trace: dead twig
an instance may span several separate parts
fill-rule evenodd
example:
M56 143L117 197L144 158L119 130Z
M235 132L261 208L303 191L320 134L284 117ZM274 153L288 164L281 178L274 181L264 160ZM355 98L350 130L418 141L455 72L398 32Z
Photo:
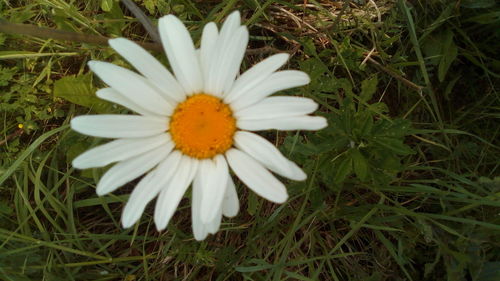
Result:
M22 135L24 131L24 130L20 128L13 133L8 135L2 140L0 140L0 146L5 144L10 140L18 136L20 136Z
M20 34L34 36L40 38L49 39L64 40L76 42L93 44L102 45L108 45L108 40L112 38L101 36L76 33L75 32L59 30L31 25L23 24L16 24L8 22L4 20L0 19L0 32L19 35ZM146 49L153 51L162 52L163 50L162 46L156 43L140 42L135 42L140 45Z
M382 65L378 62L368 56L367 62L368 61L373 64L381 70L385 72L401 82L410 88L411 88L421 93L424 87L417 85L414 83L401 76L401 75Z
M40 38L48 39L63 40L81 43L86 43L100 45L108 45L108 40L112 38L102 36L83 34L67 31L53 29L24 24L14 24L1 19L0 20L0 32L19 35L19 34L32 36ZM148 50L163 53L164 50L161 44L149 42L141 42L133 41ZM271 53L278 53L280 51L271 47L262 47L264 48L252 49L247 50L247 54L251 55Z

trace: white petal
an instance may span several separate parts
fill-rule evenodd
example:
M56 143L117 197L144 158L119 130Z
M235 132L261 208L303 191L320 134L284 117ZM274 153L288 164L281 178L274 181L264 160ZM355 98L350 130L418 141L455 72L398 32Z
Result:
M149 202L155 198L162 188L164 188L176 171L181 158L181 153L178 151L174 151L168 155L166 159L161 162L156 169L152 171L142 179L134 189L124 209L122 216L122 224L124 228L128 228L138 221L146 206Z
M223 94L228 94L234 84L236 76L239 72L242 60L246 51L249 39L249 34L248 30L246 26L241 26L236 32L232 40L236 43L229 45L227 52L227 58L224 60L228 63L221 66L225 69L226 74L224 77L225 81L224 82Z
M153 198L158 194L159 190L154 190L151 193L151 189L153 189L157 186L151 184L151 178L155 175L155 171L152 171L145 176L144 176L136 186L133 191L127 202L122 215L122 224L124 228L129 228L138 221L144 211L145 207L149 201ZM148 198L151 197L151 199Z
M226 157L231 168L242 182L259 195L270 201L277 203L282 203L286 201L288 197L287 191L284 185L278 180L266 169L259 163L249 155L237 149L231 149L226 152Z
M193 183L192 196L192 207L191 211L192 223L193 233L196 240L200 241L205 239L208 234L208 232L204 224L201 222L200 211L202 197L202 193L203 175L200 171L200 167L197 174L194 179Z
M166 158L174 146L171 141L167 144L159 147L150 151L118 163L112 167L103 175L98 184L95 192L100 196L111 192L128 182L131 181L145 173L154 167L161 161Z
M148 116L126 115L88 115L75 117L71 121L71 128L80 133L96 137L113 138L132 138L153 136L167 131L169 123L167 118Z
M216 214L212 220L205 225L206 230L211 234L215 234L219 229L221 224L222 216L222 211L220 206L217 210Z
M239 201L234 182L233 181L231 177L229 177L228 180L226 191L223 202L222 207L222 213L227 217L232 217L236 216L239 210Z
M276 54L269 57L255 65L245 72L236 80L228 94L224 98L225 103L231 103L244 94L261 83L284 64L285 64L289 57L289 55L285 53Z
M234 82L236 76L239 72L239 70L248 42L248 29L244 26L240 26L227 41L222 41L223 37L217 44L217 49L212 62L211 74L210 78L207 82L211 87L205 89L211 94L220 97L228 93Z
M177 79L182 86L186 94L189 95L199 93L203 90L203 81L200 67L198 59L196 55L194 45L188 31L184 25L179 19L172 15L163 16L159 21L159 29L162 43L170 63Z
M272 74L258 85L250 89L244 93L237 99L230 103L231 107L234 111L238 111L242 109L258 102L266 97L279 91L308 84L310 80L309 76L303 72L295 70L287 70L276 72Z
M115 162L122 161L137 155L141 154L158 147L167 144L170 140L170 136L167 134L161 134L156 136L143 138L119 139L107 143L93 148L81 154L72 161L73 168L84 169L95 167L102 167Z
M141 107L146 109L159 115L170 115L173 111L173 106L162 97L154 87L150 85L147 79L129 70L110 63L95 61L90 61L88 64L91 70L94 72L107 84Z
M154 219L158 231L165 229L168 224L184 194L191 183L197 170L198 160L183 155L181 159L176 173L168 183L166 187L161 191L156 203Z
M251 120L268 119L288 117L305 115L313 112L318 108L318 104L313 101L312 99L300 97L282 96L275 96L266 98L255 104L234 113L238 120Z
M207 71L207 76L205 82L205 91L215 96L221 97L223 93L226 82L231 83L232 85L235 76L231 75L234 71L238 72L243 54L241 54L241 58L239 58L241 52L245 51L248 40L248 32L245 27L240 27L240 15L238 11L235 11L227 17L222 27L215 46L209 61L209 67ZM238 64L237 68L233 70L236 63Z
M252 133L243 131L238 131L234 138L236 147L240 149L249 155L250 155L271 171L293 180L301 181L306 179L307 175L293 162L284 157L277 148L264 138Z
M289 117L272 119L252 120L238 120L237 123L238 128L245 130L254 131L267 130L271 129L284 130L319 130L324 128L328 125L326 120L324 117L314 116L299 116L295 117Z
M182 88L173 76L157 59L144 49L133 41L123 38L109 39L109 44L114 49L139 71L144 76L149 79L154 86L165 96L167 100L174 100L178 102L185 100L185 95Z
M213 22L209 22L211 23L206 24L203 30L200 47L200 61L202 72L204 79L204 84L206 88L206 82L209 78L209 73L210 63L214 54L218 36L218 32L216 24Z
M204 174L203 178L204 180L202 184L202 197L200 213L202 223L207 224L214 220L217 214L220 210L225 193L229 176L229 172L226 160L222 155L218 155L212 160L205 160L200 163L200 172Z
M125 107L142 115L151 115L156 116L158 115L148 110L143 108L130 100L119 92L115 90L112 88L104 88L97 91L96 94L99 98L118 104L119 104Z
M230 33L231 35L241 24L241 16L238 10L236 10L230 14L226 19L221 29L221 36L226 37L230 37Z

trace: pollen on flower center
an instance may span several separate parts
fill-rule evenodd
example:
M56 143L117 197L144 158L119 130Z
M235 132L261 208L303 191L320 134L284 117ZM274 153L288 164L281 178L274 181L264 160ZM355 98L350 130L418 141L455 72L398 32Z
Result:
M170 132L177 149L189 156L200 159L207 158L223 153L231 147L233 143L233 138L236 128L236 122L229 107L218 98L207 94L198 94L188 98L177 106L170 120Z

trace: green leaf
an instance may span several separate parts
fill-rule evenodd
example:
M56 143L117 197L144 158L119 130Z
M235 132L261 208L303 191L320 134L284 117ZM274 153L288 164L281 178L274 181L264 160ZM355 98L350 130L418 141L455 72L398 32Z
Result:
M252 192L251 192L248 197L248 201L247 212L252 216L256 214L259 206L259 202L256 194Z
M106 12L112 11L110 10L112 9L114 0L102 0L101 3L101 9Z
M443 82L447 73L449 68L456 58L458 53L458 49L453 40L454 35L452 31L448 29L443 34L441 39L442 45L442 50L441 59L439 63L438 70L438 78L440 82Z
M382 147L390 150L400 155L408 155L416 153L409 147L410 146L405 145L401 139L390 138L386 137L379 137L374 140L378 145Z
M368 108L368 109L373 112L380 115L383 115L384 112L389 112L388 106L385 103L381 102L376 102L378 103L370 104Z
M334 182L339 183L343 182L347 176L351 174L352 170L352 159L349 154L348 156L343 159L338 166L336 174L334 178Z
M317 56L317 53L315 44L313 39L309 37L306 37L302 43L301 41L305 53L310 56Z
M377 75L373 76L373 77L366 79L361 82L361 89L360 100L366 102L370 100L375 92L376 92L378 81Z
M360 138L367 137L365 136L370 136L373 126L373 117L370 111L363 111L358 113L357 113L355 117L355 128L353 128L353 132L356 132L356 136Z
M18 71L17 67L8 68L4 67L0 67L0 87L5 86L6 86L10 83L8 82L12 82L13 77L16 73Z
M318 81L321 76L328 71L328 69L326 65L320 60L315 58L311 58L306 60L299 63L301 70L302 70L307 73L310 77L312 82Z
M95 96L95 90L92 86L92 74L88 73L78 76L67 76L60 79L54 83L54 96L61 98L75 104L90 108L100 113L109 111L110 105L108 102L101 100Z
M385 132L386 136L398 138L398 137L401 138L405 136L410 134L411 128L411 123L409 120L403 119L394 119L391 124L386 130Z
M354 170L354 171L358 178L362 180L362 181L366 180L368 175L369 169L368 162L366 159L358 149L352 149L351 152Z

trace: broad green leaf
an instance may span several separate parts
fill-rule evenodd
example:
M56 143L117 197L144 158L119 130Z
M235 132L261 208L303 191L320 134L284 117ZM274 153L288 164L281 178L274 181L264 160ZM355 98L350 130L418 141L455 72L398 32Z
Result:
M370 104L368 108L368 109L377 114L382 115L386 112L389 112L388 106L385 103L381 102L376 102L378 103Z
M301 41L305 53L310 56L317 56L317 53L315 44L312 38L310 38L306 37L302 43Z
M247 212L251 215L255 215L259 206L259 202L256 194L252 192L251 192L248 197L248 201Z
M319 79L322 75L328 71L328 69L324 63L320 60L315 58L311 58L306 60L299 63L300 64L300 68L310 76L312 83L315 83L315 81L319 81Z
M109 111L110 105L109 103L98 98L95 94L96 90L92 86L91 82L92 74L88 73L78 76L67 76L60 79L54 83L54 96L82 106L90 108L98 112L105 112Z
M353 132L357 132L357 137L361 137L362 138L370 135L371 132L373 127L373 117L370 111L363 111L356 114L355 119L355 128L353 128Z
M387 137L378 137L373 140L378 144L378 145L382 147L390 150L400 155L405 155L414 154L414 152L411 148L404 144L402 140L400 139L391 138Z
M377 162L377 168L380 168L387 171L387 172L396 171L401 171L402 169L401 161L398 157L391 153L387 153L386 157L382 158L378 164ZM379 176L379 174L376 175Z
M373 76L373 77L366 79L361 82L361 89L360 100L366 102L370 100L375 92L376 92L378 81L377 75Z
M101 3L101 9L106 12L112 11L110 10L112 9L114 0L102 0Z
M346 96L352 96L353 94L352 87L353 87L351 82L348 79L344 78L339 78L341 79L336 79L336 81L338 84L338 88L339 88L343 89Z
M337 171L335 176L334 178L334 182L339 183L343 182L348 175L351 174L352 170L352 159L350 155L347 155L340 163L337 167Z
M368 175L369 169L368 161L366 159L358 149L352 149L351 152L354 170L355 174L363 181L366 180Z
M386 133L385 131L386 136L393 137L397 137L401 138L405 136L410 134L411 127L411 123L409 120L403 119L396 119L392 121L391 125L387 128Z

